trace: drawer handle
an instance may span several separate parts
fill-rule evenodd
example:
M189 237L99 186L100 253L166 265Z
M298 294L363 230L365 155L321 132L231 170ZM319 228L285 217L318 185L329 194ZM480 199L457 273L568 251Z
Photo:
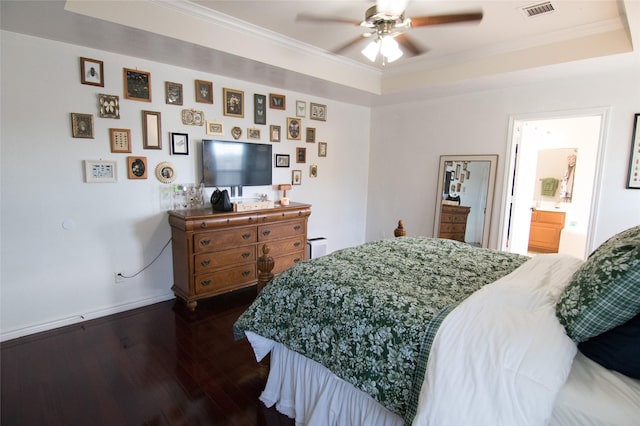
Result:
M246 277L250 275L251 273L251 271L246 270L242 272L243 277Z
M272 232L269 230L265 230L262 232L263 236L267 236Z
M207 260L203 260L201 263L202 266L206 266L210 265L211 261L210 259L205 259Z
M301 229L301 226L299 225L295 225L293 229L297 231Z
M296 248L300 246L301 244L300 242L296 242L292 245L294 245L295 248L296 246Z
M242 257L245 258L246 258L250 257L250 253L248 252L244 252L243 254L242 252Z
M208 280L201 281L201 285L204 287L208 286L213 283L212 282L209 278Z
M245 239L245 240L250 238L251 236L251 234L250 233L246 233L242 235L242 238Z
M207 226L206 222L202 222L200 226L202 228L206 228Z
M292 261L295 263L299 263L301 260L300 258L296 258Z
M200 245L203 246L208 246L211 242L212 241L208 239L206 240L200 240Z

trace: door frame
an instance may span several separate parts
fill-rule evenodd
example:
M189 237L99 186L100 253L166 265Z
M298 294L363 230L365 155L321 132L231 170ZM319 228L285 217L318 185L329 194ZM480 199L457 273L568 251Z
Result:
M591 108L510 115L509 120L507 149L505 153L505 172L503 178L502 198L500 209L498 244L498 250L508 251L508 232L510 224L510 213L511 203L515 201L511 195L517 179L515 172L517 168L516 162L522 160L516 156L516 150L520 141L516 132L517 127L521 122L560 119L600 116L600 129L596 151L596 167L594 177L590 210L587 231L584 258L594 249L593 244L596 220L598 216L599 196L602 185L602 175L606 137L608 133L610 107L595 107Z

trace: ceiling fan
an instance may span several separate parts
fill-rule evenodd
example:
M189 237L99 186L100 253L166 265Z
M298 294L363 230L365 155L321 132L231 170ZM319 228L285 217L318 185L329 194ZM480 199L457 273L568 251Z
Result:
M370 7L366 10L364 20L360 21L339 17L331 17L308 14L299 14L296 20L323 23L343 23L360 26L366 29L364 33L334 50L333 53L340 53L366 38L373 39L362 51L363 55L374 63L380 52L382 59L382 65L395 61L405 53L399 48L400 44L409 55L414 56L427 52L411 40L405 31L411 28L440 25L454 23L480 21L484 14L480 11L472 11L460 13L414 17L410 18L405 17L405 10L409 0L377 0L375 5Z

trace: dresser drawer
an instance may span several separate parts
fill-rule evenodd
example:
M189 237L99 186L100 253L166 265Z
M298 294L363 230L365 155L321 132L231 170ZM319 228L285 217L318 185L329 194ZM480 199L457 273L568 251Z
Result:
M256 261L256 245L251 245L249 246L239 247L231 249L214 252L208 252L195 255L195 272L198 273L208 270L213 270L230 265L239 264Z
M306 229L303 221L291 221L293 222L277 223L258 226L258 241L262 242L286 238L298 235L302 236L306 235Z
M305 249L305 235L292 238L274 241L269 243L268 246L272 253L287 253L298 252ZM261 245L259 248L261 249Z
M255 243L257 240L257 228L253 226L251 227L236 228L234 229L197 233L193 235L194 249L195 253L210 251L222 250L236 246Z
M301 251L296 253L291 253L287 255L283 256L279 256L274 258L274 267L272 271L274 275L277 275L289 268L304 260L305 260L305 251Z
M440 229L441 234L444 233L462 233L464 234L466 230L466 223L442 223Z
M251 263L229 268L210 273L200 274L196 275L195 280L195 288L196 294L212 293L216 294L242 287L245 284L253 283L257 278L257 268L255 263Z

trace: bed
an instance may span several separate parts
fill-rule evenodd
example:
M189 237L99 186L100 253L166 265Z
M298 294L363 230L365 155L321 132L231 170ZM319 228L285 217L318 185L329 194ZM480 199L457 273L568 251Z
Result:
M623 298L627 306L607 324L600 318L595 328L584 322L581 304L603 311L593 300L581 301L584 292L574 291L576 276L594 276L588 262L561 255L543 255L532 258L435 238L405 237L371 242L301 263L272 280L234 325L235 337L249 339L258 361L270 354L270 373L261 400L304 425L499 424L575 424L593 420L593 424L632 424L640 414L640 382L592 361L577 351L577 343L624 325L640 311L640 294L627 294ZM607 241L601 254L615 249L612 257L620 265L620 245L624 246L624 280L634 282L640 273L640 226ZM598 377L602 395L616 395L615 402L583 405L585 395L593 398L593 377ZM598 264L609 264L596 256Z

